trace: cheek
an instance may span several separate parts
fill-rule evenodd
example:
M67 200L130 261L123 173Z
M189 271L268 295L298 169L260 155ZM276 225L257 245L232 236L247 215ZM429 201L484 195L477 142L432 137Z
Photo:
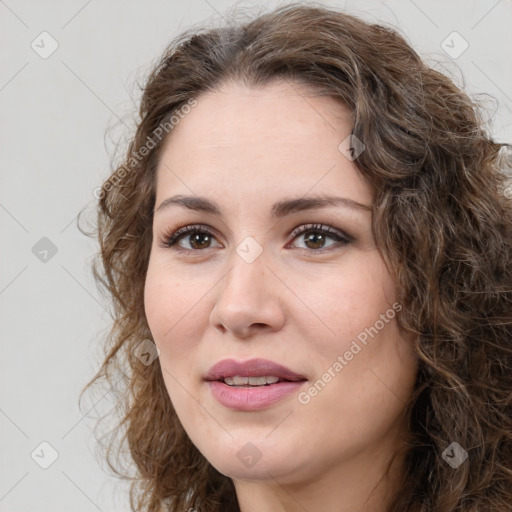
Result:
M197 309L200 305L199 301L204 292L192 286L186 285L176 277L178 273L163 266L149 263L144 292L144 305L147 321L155 342L161 352L161 362L165 365L172 367L178 367L177 363L183 364L184 359L189 359L195 346L196 332L199 332L200 324L198 320ZM172 358L169 356L172 349Z
M162 340L172 335L181 322L186 321L188 315L194 312L190 311L192 304L199 300L201 293L188 279L186 283L179 276L179 271L156 258L149 262L144 291L144 304L146 315L151 331L155 338Z
M199 298L205 293L193 293L194 287L186 286L177 277L177 272L164 266L150 263L146 277L144 293L144 304L147 321L154 341L160 351L159 360L166 389L180 420L184 421L183 415L190 415L195 403L190 400L190 393L193 389L190 372L193 367L200 337L200 327L197 310Z
M332 355L348 348L352 340L369 328L380 322L381 315L388 313L394 317L396 312L392 307L395 295L395 288L387 270L376 251L366 253L360 253L351 258L344 259L343 264L334 268L328 266L315 273L315 278L307 278L303 272L293 271L287 283L292 290L300 290L298 297L288 303L294 305L290 311L292 319L301 319L298 327L304 329L305 339L314 339L319 356Z
M416 364L411 342L402 338L397 326L395 317L401 306L395 301L396 289L392 279L378 254L368 252L351 261L345 261L343 268L336 272L330 271L322 278L315 280L301 280L304 302L311 306L313 313L308 324L303 323L306 339L314 340L313 349L316 361L316 377L321 380L315 389L311 388L311 396L322 395L315 398L317 410L331 410L334 416L350 411L363 422L376 420L380 416L378 405L382 407L382 421L386 421L400 410L414 381ZM361 430L363 424L356 422L355 430ZM312 336L317 330L318 336Z
M177 284L172 282L165 274L161 274L150 259L146 276L144 291L144 305L146 317L151 331L155 339L160 338L164 332L164 325L169 325L170 315L170 308L167 307L170 298L174 292L173 290Z

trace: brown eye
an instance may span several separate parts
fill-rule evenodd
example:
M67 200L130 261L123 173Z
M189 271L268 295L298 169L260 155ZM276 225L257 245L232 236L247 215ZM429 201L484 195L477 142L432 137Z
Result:
M292 234L294 240L302 236L306 247L297 247L309 253L321 253L330 249L331 246L342 246L351 242L352 238L342 232L330 227L319 224L310 224L299 227ZM172 248L179 251L195 252L212 248L212 242L215 238L210 231L200 225L192 225L180 229L172 233L165 235L161 241L161 247L168 248ZM334 240L336 242L325 247L328 239ZM188 244L188 247L182 245L184 243Z
M208 248L211 241L210 234L201 233L193 234L188 236L188 240L193 249L203 249Z
M325 239L330 237L326 237L325 234L321 233L316 233L312 232L305 238L305 242L309 249L321 249L325 243ZM307 245L311 243L313 245Z
M177 250L192 251L197 251L211 248L212 247L211 243L214 238L212 234L202 226L187 226L182 228L171 234L165 235L161 243L161 247L171 248L171 247ZM181 244L182 241L188 243L189 247L184 247Z
M310 224L301 227L293 232L294 239L301 237L305 244L304 250L305 249L312 252L321 252L328 249L334 245L347 245L351 240L351 238L343 233L328 226L324 226L319 224L315 225ZM325 245L327 239L335 240L336 244L330 244L326 249ZM300 250L303 247L299 247Z

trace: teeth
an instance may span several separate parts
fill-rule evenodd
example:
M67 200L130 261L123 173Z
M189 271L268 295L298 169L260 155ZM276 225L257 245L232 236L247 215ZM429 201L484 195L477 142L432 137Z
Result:
M278 382L279 378L275 376L248 377L237 376L227 377L223 380L227 385L234 386L262 386L268 384L273 384Z

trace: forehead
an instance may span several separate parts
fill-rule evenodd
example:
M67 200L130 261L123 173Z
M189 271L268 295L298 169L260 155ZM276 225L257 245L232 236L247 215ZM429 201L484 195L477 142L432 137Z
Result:
M284 190L288 194L304 195L311 190L317 193L331 193L336 189L358 201L368 204L371 200L369 188L352 163L337 147L352 131L352 117L350 111L339 101L332 97L319 95L313 90L298 84L283 81L263 87L255 88L235 83L224 84L220 89L197 97L197 105L175 126L165 142L157 170L157 199L172 193L206 195L210 192L223 195L227 187L236 189L241 195L267 197L274 192L281 196Z

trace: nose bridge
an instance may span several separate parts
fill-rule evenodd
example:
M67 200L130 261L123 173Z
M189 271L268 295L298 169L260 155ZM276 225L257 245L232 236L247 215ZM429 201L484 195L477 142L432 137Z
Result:
M225 329L235 332L245 332L252 324L262 324L271 325L274 329L282 321L283 316L276 293L275 288L270 280L276 279L266 267L268 260L262 248L255 240L249 237L234 250L229 259L229 270L219 285L215 305L212 312L211 320L214 325L222 325Z
M257 242L246 239L238 245L229 260L230 270L225 279L223 287L223 296L242 299L240 306L244 304L251 306L260 299L265 292L267 273L265 270L266 259L263 255L263 249Z

